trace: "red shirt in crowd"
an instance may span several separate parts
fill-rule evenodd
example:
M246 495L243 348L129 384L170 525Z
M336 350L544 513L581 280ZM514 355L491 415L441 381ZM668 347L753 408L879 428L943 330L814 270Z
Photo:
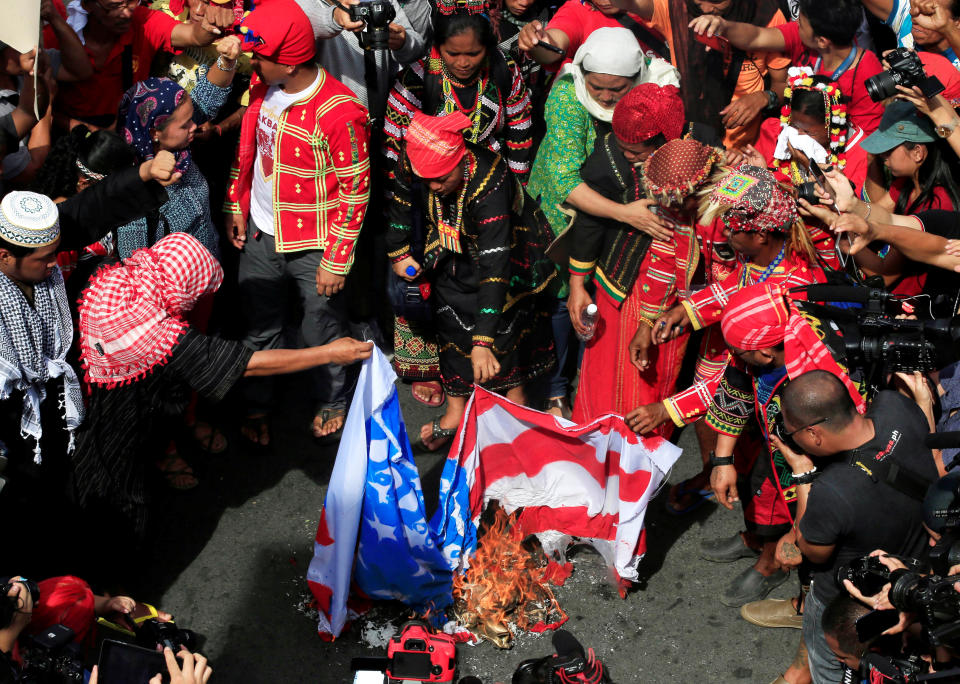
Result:
M935 186L929 200L922 205L913 208L910 213L929 210L940 210L953 211L954 207L947 191L941 186ZM896 178L893 181L889 190L889 194L895 205L904 189L912 192L912 181L908 178ZM907 209L911 209L908 205Z
M927 76L934 76L938 78L944 87L943 96L955 107L960 105L960 73L950 60L937 53L922 51L917 53L920 58Z
M171 37L173 29L179 22L162 12L139 6L134 10L130 27L126 33L118 37L104 63L98 66L88 48L87 53L94 68L94 74L88 80L72 83L65 82L60 84L55 106L58 112L75 119L88 119L94 117L116 116L118 105L124 91L123 74L124 51L129 45L133 83L149 78L151 62L158 51L174 52ZM52 32L47 30L44 37L46 46L55 48L60 46ZM65 17L66 13L61 0L54 0L57 9Z
M879 60L871 51L864 51L859 60L834 78L842 93L849 98L848 115L851 122L861 128L867 136L878 128L884 109L881 103L872 102L863 81L884 70ZM818 75L834 76L821 67L817 69L819 56L804 46L800 39L798 22L790 22L776 27L782 34L786 44L784 54L790 57L794 66L808 66L815 69Z
M571 61L576 52L594 30L604 27L625 27L616 17L607 15L594 8L591 3L583 3L579 0L567 0L550 20L546 28L562 31L570 40L565 57L562 61L550 66L557 68ZM635 15L630 14L638 22L642 21ZM649 47L642 45L645 51Z

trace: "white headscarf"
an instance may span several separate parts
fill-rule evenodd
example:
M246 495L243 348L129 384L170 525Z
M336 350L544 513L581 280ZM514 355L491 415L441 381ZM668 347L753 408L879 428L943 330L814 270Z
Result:
M602 27L593 31L577 51L572 62L567 64L560 70L557 80L569 75L573 80L578 100L594 118L607 122L612 120L613 108L606 109L590 96L585 83L584 72L596 73L635 78L634 84L651 82L661 86L672 85L679 87L679 72L663 59L645 54L632 32L624 27Z

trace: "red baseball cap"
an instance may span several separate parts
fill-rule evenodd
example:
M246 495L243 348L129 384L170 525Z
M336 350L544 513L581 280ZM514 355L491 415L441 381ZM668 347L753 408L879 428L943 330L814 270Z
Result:
M259 0L256 6L244 19L239 29L243 39L243 48L275 62L286 65L298 65L311 60L315 54L315 41L312 27L307 16L294 0Z

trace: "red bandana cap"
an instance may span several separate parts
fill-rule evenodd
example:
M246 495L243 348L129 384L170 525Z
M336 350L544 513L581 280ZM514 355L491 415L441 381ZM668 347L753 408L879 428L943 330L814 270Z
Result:
M313 30L308 17L294 0L262 0L244 19L239 30L243 37L243 49L257 54L276 63L290 66L302 64L311 60L315 55L315 42Z
M730 347L746 351L752 351L774 347L783 341L787 376L792 379L812 370L826 370L842 381L861 415L866 409L866 402L846 372L837 362L818 334L790 301L781 285L765 282L740 289L731 296L721 318L721 329L725 340Z
M644 142L662 133L667 140L678 139L682 133L685 117L683 103L679 95L679 89L672 85L660 86L654 83L642 83L635 87L619 100L615 107L612 120L613 131L617 138L624 143L631 144Z
M766 232L775 231L786 232L799 217L793 197L785 191L767 169L742 163L723 178L710 195L710 209L720 209L724 225L733 232Z
M192 309L200 296L217 291L222 282L223 271L216 259L200 242L188 234L177 232L164 237L152 247L138 250L122 263L102 269L83 293L79 313L81 355L88 382L112 387L137 380L168 360L176 343L188 326L182 315Z
M717 149L703 144L691 138L672 139L652 153L643 166L644 183L647 190L654 198L662 198L672 202L681 202L696 190L698 185L708 177L714 165L722 160L721 154Z
M417 112L413 116L404 136L406 143L406 153L415 174L421 178L432 179L443 177L449 173L459 164L465 153L466 147L463 131L473 124L460 110L442 117L436 117Z

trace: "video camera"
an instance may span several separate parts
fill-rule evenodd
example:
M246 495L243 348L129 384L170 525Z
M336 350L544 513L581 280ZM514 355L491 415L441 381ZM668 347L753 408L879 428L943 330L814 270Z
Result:
M897 372L930 371L945 367L960 357L960 317L922 320L896 318L894 295L881 289L858 286L832 285L810 285L792 289L791 292L805 292L808 301L796 301L798 307L836 327L842 334L847 367L862 370L867 387L874 391L885 385L886 375ZM844 302L860 304L863 308L841 308L819 302Z
M907 87L919 86L925 97L930 98L944 91L944 86L936 76L927 77L921 60L915 51L902 47L889 51L884 58L890 69L865 80L864 84L871 99L876 103L898 94L896 86L901 85Z
M387 658L353 658L350 669L356 672L354 683L359 684L376 680L385 684L413 684L419 682L449 683L454 681L456 666L456 642L452 636L436 632L425 621L411 620L404 624L397 635L393 636L387 645Z
M363 31L358 34L360 45L366 50L387 50L389 46L389 24L396 18L396 10L388 0L362 0L358 4L349 6L348 11L351 20L356 22L363 21L366 25Z

